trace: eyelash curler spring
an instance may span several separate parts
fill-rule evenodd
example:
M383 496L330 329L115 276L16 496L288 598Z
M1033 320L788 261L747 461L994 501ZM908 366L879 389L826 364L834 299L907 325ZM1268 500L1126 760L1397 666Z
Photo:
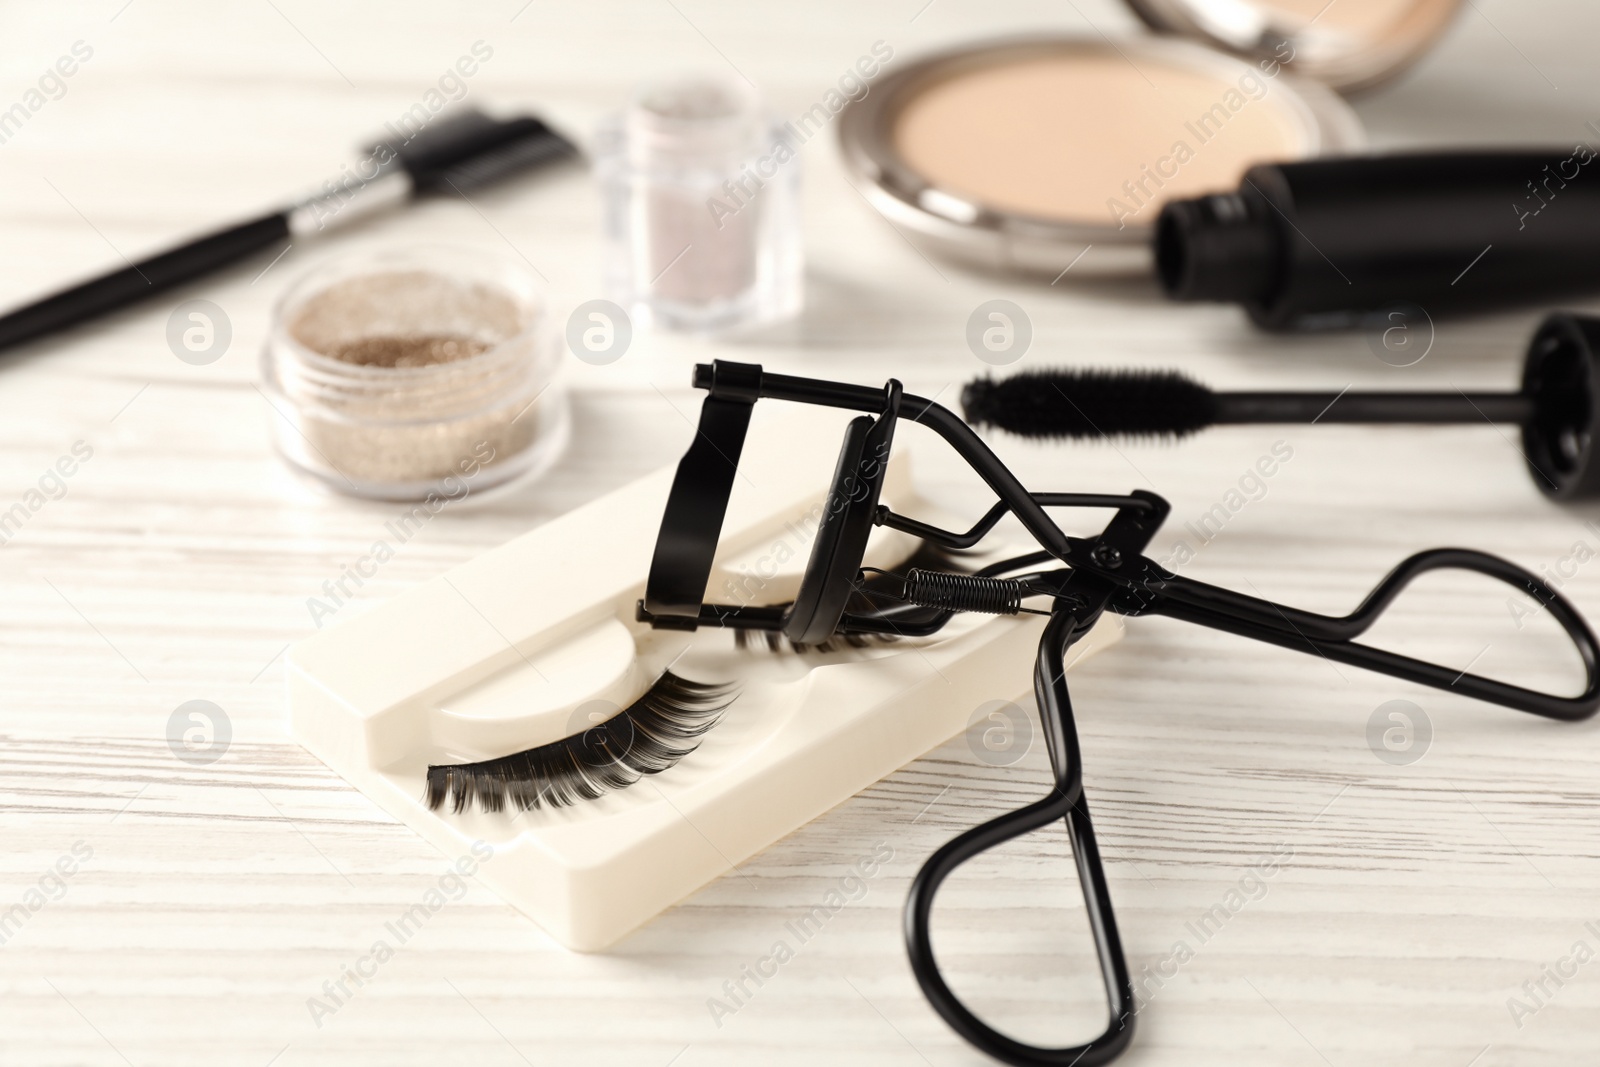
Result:
M664 630L721 627L776 633L800 645L859 635L925 636L938 632L958 611L1006 615L1027 611L1049 615L1035 663L1034 689L1054 780L1048 796L956 836L932 855L912 883L905 910L905 934L912 971L932 1006L966 1041L999 1060L1024 1067L1094 1067L1111 1062L1127 1048L1134 1032L1134 997L1086 798L1078 742L1065 674L1065 654L1104 614L1165 616L1567 722L1588 718L1600 704L1600 647L1586 622L1557 591L1523 568L1486 553L1454 547L1421 552L1399 563L1348 616L1324 616L1226 590L1171 573L1142 554L1170 511L1164 498L1142 490L1123 495L1030 492L959 417L930 400L906 394L894 379L880 389L764 372L760 366L721 361L696 367L692 384L707 391L695 440L679 464L663 518L638 619ZM930 915L940 884L960 865L982 851L1059 821L1064 823L1074 855L1107 995L1108 1021L1104 1033L1082 1046L1037 1047L1005 1036L974 1015L947 986L931 948ZM798 595L789 605L753 607L702 602L754 404L763 398L865 412L849 423ZM1479 572L1526 592L1543 605L1571 639L1583 662L1586 686L1577 697L1553 696L1364 645L1357 641L1413 579L1441 568ZM936 432L993 489L998 502L966 533L941 529L881 506L879 496L897 422L906 418ZM873 525L910 533L936 546L960 551L980 542L1007 512L1015 515L1040 549L967 575L912 567L904 575L873 574L867 611L858 610L868 589L861 563ZM1048 515L1051 507L1107 508L1115 513L1098 536L1069 537Z

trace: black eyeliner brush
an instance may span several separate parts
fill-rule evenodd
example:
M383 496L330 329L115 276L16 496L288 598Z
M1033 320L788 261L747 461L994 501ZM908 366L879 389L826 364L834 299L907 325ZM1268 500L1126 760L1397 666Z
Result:
M510 176L577 153L573 144L538 119L528 115L499 121L474 109L464 109L426 126L403 141L382 141L368 146L360 160L316 192L273 213L202 236L183 245L97 277L0 316L0 350L70 327L193 280L293 238L312 237L374 213L425 195L468 193Z
M1449 424L1507 423L1521 426L1525 456L1535 481L1547 494L1564 500L1600 497L1600 464L1592 463L1597 413L1600 409L1600 319L1558 314L1548 317L1533 337L1525 361L1522 391L1514 393L1408 392L1217 392L1173 371L1040 370L1024 372L1004 380L980 379L966 384L961 400L967 422L1033 438L1098 439L1105 437L1183 437L1213 425L1278 423Z

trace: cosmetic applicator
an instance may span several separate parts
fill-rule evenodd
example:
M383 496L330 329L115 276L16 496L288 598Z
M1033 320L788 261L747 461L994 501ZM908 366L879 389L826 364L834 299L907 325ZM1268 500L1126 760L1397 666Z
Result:
M321 189L285 207L198 238L0 315L0 350L62 330L221 269L286 240L314 236L397 205L435 194L465 195L510 176L577 153L574 145L539 119L525 115L499 121L475 109L463 109L430 124L404 140L370 144L355 169L325 183Z
M1038 369L998 381L985 378L967 383L960 398L967 422L1033 438L1184 437L1213 425L1341 423L1440 424L1510 423L1521 426L1524 454L1535 482L1548 496L1566 501L1600 497L1600 465L1594 462L1595 423L1600 407L1600 319L1558 313L1548 317L1535 333L1525 359L1522 391L1513 393L1368 392L1216 392L1175 371Z

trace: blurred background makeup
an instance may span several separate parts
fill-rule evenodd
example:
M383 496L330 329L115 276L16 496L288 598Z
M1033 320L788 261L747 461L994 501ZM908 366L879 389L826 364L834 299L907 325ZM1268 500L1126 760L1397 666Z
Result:
M1295 72L1344 92L1371 87L1396 76L1434 45L1461 7L1461 0L1278 0L1124 0L1129 7L1156 32L1185 36L1242 56L1257 57L1278 52L1286 45L1294 56L1291 64Z
M608 294L639 320L674 331L711 332L786 318L800 310L803 291L799 201L800 160L790 134L744 83L721 77L690 76L647 83L638 88L626 108L600 128L595 154L604 212L605 281Z
M1108 39L1039 36L979 43L928 56L888 75L842 115L839 133L846 169L872 206L928 250L991 268L1061 276L1069 266L1078 277L1149 273L1154 222L1166 201L1235 186L1248 167L1265 161L1295 161L1354 152L1366 146L1363 126L1337 92L1373 84L1402 70L1436 39L1457 7L1455 0L1370 0L1332 4L1129 0L1140 17L1162 35Z
M1168 202L1159 217L1155 244L1159 277L1166 294L1176 300L1238 302L1257 325L1271 329L1349 327L1367 322L1388 323L1387 311L1417 322L1428 315L1543 302L1600 288L1600 265L1592 251L1600 241L1600 187L1584 174L1597 155L1596 147L1581 143L1549 150L1403 153L1255 166L1236 190ZM1537 219L1547 206L1555 208L1561 222L1542 224Z
M515 176L570 158L577 152L572 143L541 120L528 114L498 120L473 107L463 107L422 128L386 128L385 139L367 146L358 160L341 168L338 177L324 182L321 188L269 213L207 234L136 263L124 260L124 266L0 315L0 350L71 327L214 273L251 256L293 242L317 238L402 205L441 194L459 196L473 194Z

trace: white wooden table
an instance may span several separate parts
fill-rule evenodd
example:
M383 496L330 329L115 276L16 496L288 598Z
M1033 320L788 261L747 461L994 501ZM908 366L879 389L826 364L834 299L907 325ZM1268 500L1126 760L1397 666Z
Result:
M447 862L286 738L281 652L313 628L305 600L365 550L394 509L322 495L295 480L270 451L256 363L270 304L289 279L326 255L378 243L448 241L525 257L548 278L558 313L598 294L597 198L576 166L464 203L442 202L236 272L27 351L0 367L0 512L81 440L93 456L0 549L0 916L23 905L0 950L0 1062L8 1064L631 1064L983 1063L924 1003L904 960L898 917L909 879L933 848L981 818L1041 793L1042 752L1007 770L984 767L958 738L759 855L601 956L569 954L479 885L447 908L320 1026L307 1005L443 874ZM1600 727L1558 725L1162 620L1134 620L1127 640L1074 677L1089 783L1130 964L1160 975L1126 1064L1570 1064L1594 1055L1600 963L1586 963L1521 1019L1507 1003L1575 950L1600 950ZM789 114L805 109L878 38L904 56L941 42L1033 28L1133 31L1110 0L999 5L958 0L746 5L667 0L620 5L198 2L100 0L0 8L0 106L10 107L77 40L93 54L0 150L0 304L257 209L320 179L481 39L494 53L467 85L469 100L536 107L582 137L643 73L736 65ZM360 610L657 466L685 446L695 405L687 368L713 355L873 383L891 374L946 401L981 367L961 341L968 311L995 295L1023 304L1037 333L1025 366L1057 361L1185 367L1218 386L1506 388L1538 310L1441 324L1429 358L1403 371L1380 364L1359 335L1285 339L1256 334L1231 309L1165 307L1150 286L1071 288L987 278L920 258L847 187L830 136L806 147L809 306L799 323L744 346L645 337L614 367L572 366L575 446L548 479L482 505L446 511L361 589ZM1600 539L1596 510L1559 509L1536 494L1514 445L1488 426L1424 432L1249 428L1215 432L1181 447L998 448L1032 486L1097 492L1152 487L1175 504L1159 555L1280 439L1294 456L1185 570L1190 575L1315 609L1343 612L1402 555L1441 543L1480 546L1539 570ZM1446 41L1402 82L1356 102L1379 144L1574 142L1600 114L1599 8L1573 0L1474 0ZM1020 1036L1064 1042L1099 1024L1100 996L1063 836L1052 833L975 862L945 892L943 952L970 1002ZM1498 587L1426 580L1380 629L1400 647L1531 684L1572 687L1578 670L1545 619L1518 627ZM881 841L895 853L868 891L719 1026L707 1002ZM201 368L177 361L163 341L168 311L189 295L219 303L235 331L225 358ZM165 737L172 709L196 698L224 708L234 736L224 759L200 768L175 759ZM1433 722L1431 750L1409 767L1379 761L1365 739L1369 716L1390 699L1414 700ZM985 503L974 479L919 439L919 477L930 491L973 510ZM1581 607L1600 614L1600 563L1586 563L1562 586ZM1204 941L1190 927L1241 884L1254 896ZM1246 877L1276 850L1283 861L1268 878Z

